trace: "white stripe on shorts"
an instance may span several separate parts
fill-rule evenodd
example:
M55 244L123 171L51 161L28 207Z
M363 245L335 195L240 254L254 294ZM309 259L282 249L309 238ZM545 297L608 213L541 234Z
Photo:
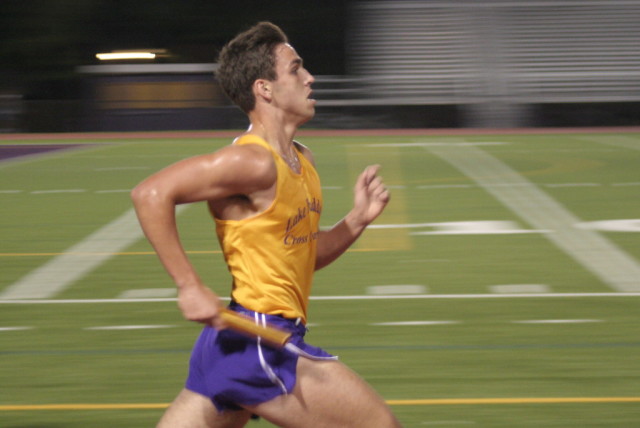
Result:
M261 342L261 337L257 337L257 344L259 360L262 368L269 378L273 383L281 388L284 394L289 394L284 383L276 374L273 369L266 361L263 354ZM255 322L259 325L262 324L263 328L267 326L265 314L254 313Z

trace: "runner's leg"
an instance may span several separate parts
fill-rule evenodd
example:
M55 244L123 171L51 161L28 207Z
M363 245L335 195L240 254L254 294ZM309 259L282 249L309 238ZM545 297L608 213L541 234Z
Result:
M267 402L254 406L244 406L250 411L283 428L350 428L397 428L401 426L384 401L367 383L342 363L335 361L314 361L301 357L298 361L296 386L292 394L280 396Z
M220 413L213 404L207 397L185 389L183 389L169 407L156 427L158 428L243 428L250 418L251 414L245 410L235 411L229 411Z

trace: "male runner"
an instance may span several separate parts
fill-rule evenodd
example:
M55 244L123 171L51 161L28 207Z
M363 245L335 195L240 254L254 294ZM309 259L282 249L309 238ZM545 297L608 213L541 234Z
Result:
M382 211L390 198L377 172L378 166L367 167L357 180L353 208L343 219L329 230L319 230L319 219L323 204L319 181L311 151L293 140L298 127L313 117L315 101L311 98L313 78L281 29L263 21L240 35L226 45L220 55L217 76L225 92L250 118L250 128L230 145L215 152L183 160L149 177L133 190L132 196L142 228L178 288L178 304L186 319L206 324L193 350L186 385L161 419L158 427L243 427L252 415L258 415L281 427L325 427L389 428L400 426L382 399L363 380L328 353L303 342L309 296L313 272L329 264L344 252ZM225 260L233 277L231 309L249 316L261 324L270 323L293 332L292 342L300 349L298 353L270 348L259 340L246 338L224 327L218 315L221 307L218 296L203 283L185 254L176 226L175 205L206 201L213 217Z

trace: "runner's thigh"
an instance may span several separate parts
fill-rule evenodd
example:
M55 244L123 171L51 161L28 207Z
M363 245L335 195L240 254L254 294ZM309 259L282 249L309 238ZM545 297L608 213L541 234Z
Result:
M350 427L359 428L395 428L400 426L384 401L368 384L346 366L338 361L313 361L302 357L298 360L296 385L292 394L280 396L268 402L246 408L279 426L286 428L346 428Z
M220 413L208 398L204 396L188 390L184 388L169 407L158 424L156 428L239 428L245 426L250 417L250 413L244 410L238 411L231 411Z

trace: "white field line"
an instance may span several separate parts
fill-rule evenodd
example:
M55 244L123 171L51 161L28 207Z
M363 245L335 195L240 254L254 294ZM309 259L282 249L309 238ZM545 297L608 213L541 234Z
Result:
M640 139L626 136L614 135L604 135L599 137L593 136L577 137L581 140L584 140L621 148L629 149L634 150L640 150Z
M101 172L121 171L140 170L148 170L151 168L147 166L130 166L128 167L122 166L118 167L109 167L95 168L94 171Z
M632 186L636 186L640 185L640 182L625 182L627 183L622 182L620 183L612 183L611 186L619 187Z
M567 298L606 298L615 297L619 298L640 297L640 292L634 293L607 292L609 293L543 293L475 294L431 294L397 295L356 295L334 296L311 296L309 300L320 301L376 300L424 299L512 299ZM178 300L175 298L144 298L122 299L44 299L0 300L0 304L91 304L114 303L172 303ZM222 297L219 299L227 301L231 299L227 297Z
M512 321L512 323L519 324L573 324L592 323L596 323L603 322L603 320L595 319L545 319L543 320L526 320Z
M105 194L114 193L128 193L132 189L107 189L101 190L75 189L53 189L33 190L29 191L21 189L2 189L0 194L12 195L25 193L38 195L43 194L62 194L85 193ZM619 182L615 183L548 183L538 184L539 186L550 188L575 187L602 187L606 186L615 187L621 187L640 186L640 182ZM391 189L415 189L419 190L444 189L470 189L480 187L476 184L443 184L441 185L426 185L404 186L387 186ZM500 183L493 185L497 187L502 186L510 187L525 186L529 184ZM322 190L344 190L345 188L341 186L322 186Z
M106 190L98 190L93 193L99 194L116 193L127 193L131 191L131 189L108 189Z
M84 330L103 331L109 331L130 330L153 329L160 329L173 328L177 326L173 325L115 325L113 326L103 326L89 327L85 327Z
M372 323L369 325L376 326L430 326L447 325L460 324L460 321L444 320L436 320L434 321L408 321L390 322Z
M123 250L141 238L143 234L136 217L135 211L131 209L122 215L87 237L83 240L29 273L21 279L4 289L0 294L0 299L43 299L52 298L108 260L116 253ZM77 254L89 253L80 261Z
M550 287L545 284L503 284L497 285L489 286L489 290L494 293L500 294L511 293L526 293L530 294L535 293L550 293Z
M575 228L573 225L582 221L563 206L515 171L497 159L474 146L448 145L436 146L432 145L424 148L451 164L472 179L507 207L537 229L550 230L554 232L543 235L567 254L613 289L622 292L633 292L640 291L640 263L595 231ZM516 186L495 186L503 183L511 183Z
M31 191L30 193L35 195L46 194L50 194L71 193L82 193L86 192L86 189L52 189L50 190L41 190Z
M409 294L413 295L420 294L425 294L428 292L428 288L426 286L417 284L405 284L401 285L382 285L370 286L366 288L367 295L388 295Z
M20 189L4 189L0 190L0 194L17 194L26 192L30 194L38 195L43 194L54 194L77 193L87 193L89 192L98 194L113 193L126 193L131 191L131 189L109 189L89 191L88 189L47 189L27 191ZM342 190L345 188L340 186L323 186L322 189L325 190ZM406 188L406 186L389 186L389 188Z
M551 188L572 187L598 187L603 185L600 183L590 183L584 182L586 183L558 183L554 184L552 183L543 185L546 187Z
M137 241L142 235L134 210L129 210L123 215L100 229L77 244L66 250L65 253L102 253L84 256L81 262L76 255L62 254L50 260L5 289L0 295L0 299L40 299L53 297L106 261L112 256L107 253L120 251Z

